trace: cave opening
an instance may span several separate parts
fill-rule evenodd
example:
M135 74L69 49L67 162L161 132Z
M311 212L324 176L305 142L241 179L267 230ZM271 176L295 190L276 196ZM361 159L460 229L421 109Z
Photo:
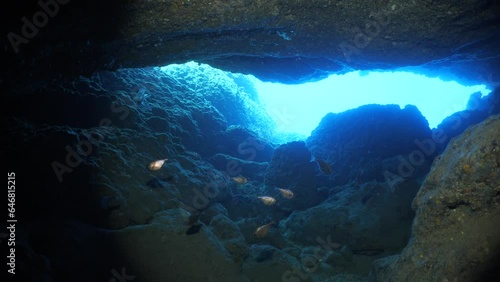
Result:
M407 71L353 71L343 74L333 74L321 80L309 81L298 84L287 84L260 80L254 76L227 72L198 62L190 62L183 64L174 64L162 67L160 69L177 79L190 81L195 91L201 91L196 83L205 85L209 80L211 87L233 88L246 108L251 120L255 118L261 121L255 124L241 124L276 143L282 143L306 139L328 113L339 113L370 104L385 105L394 104L399 105L401 109L408 105L415 105L426 119L430 129L434 129L446 118L460 111L479 109L481 100L492 91L485 84L465 85L453 80L444 80L438 77L432 77ZM262 126L272 128L271 132L263 130ZM218 110L225 106L219 105Z
M381 105L396 104L403 108L408 104L416 106L427 120L431 129L436 127L447 117L458 111L465 110L471 96L475 94L474 98L478 99L489 94L491 90L484 85L465 86L455 81L447 81L409 72L368 72L355 71L340 75L332 75L325 79L318 81L295 85L264 82L255 79L255 84L260 97L266 106L268 112L276 123L277 127L280 131L292 132L308 136L328 112L337 113L369 104L377 104Z

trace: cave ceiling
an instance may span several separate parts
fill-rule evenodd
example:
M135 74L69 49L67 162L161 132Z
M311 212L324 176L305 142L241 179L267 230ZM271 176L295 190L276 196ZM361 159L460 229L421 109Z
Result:
M409 70L449 79L457 79L466 84L480 83L498 87L500 60L500 2L487 0L403 1L378 0L374 1L348 0L344 1L280 0L253 1L247 0L220 1L216 0L190 0L107 1L43 0L37 3L33 1L21 1L8 4L5 31L3 81L18 83L24 80L48 79L64 76L87 76L97 71L165 65L193 61L209 64L220 69L254 75L264 80L294 83L320 79L332 73L343 73L354 70Z

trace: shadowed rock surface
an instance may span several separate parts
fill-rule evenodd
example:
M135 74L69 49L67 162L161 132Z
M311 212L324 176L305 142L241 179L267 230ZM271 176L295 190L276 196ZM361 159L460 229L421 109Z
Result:
M403 68L434 73L444 77L458 77L465 81L485 83L491 86L500 81L498 76L499 24L500 7L495 0L425 1L398 2L381 0L367 2L362 0L328 1L284 1L278 0L253 2L245 0L237 0L229 2L208 0L194 1L181 0L124 2L115 0L104 3L97 1L60 1L56 5L46 24L33 25L33 14L44 9L34 2L22 1L10 2L6 10L5 41L2 51L6 58L3 75L5 82L14 83L21 75L24 79L73 75L91 75L94 71L136 67L159 66L193 60L234 72L251 73L263 79L292 83L324 77L331 73L343 73L350 70L391 69ZM22 19L31 23L32 29Z
M469 128L461 135L452 140L443 154L436 159L429 174L411 205L417 211L412 230L412 236L408 245L400 255L383 259L375 262L372 277L376 281L443 281L447 279L451 281L493 281L497 279L500 247L500 184L500 116L497 115Z
M367 105L338 114L331 113L326 115L307 140L307 145L315 157L329 162L335 168L333 174L329 176L336 185L342 185L353 179L361 183L367 180L374 179L385 181L387 168L383 167L383 160L399 156L409 159L412 151L419 149L418 145L421 141L430 137L431 133L427 121L421 114L415 106L406 106L402 111L398 105ZM418 159L418 167L422 166L433 158L430 155L427 161L424 156L424 160ZM407 176L412 176L412 172Z
M174 74L154 68L95 73L91 78L63 79L37 86L32 85L18 86L26 92L14 92L9 95L10 115L5 121L9 138L5 151L23 186L38 189L18 189L19 214L25 221L19 224L19 268L25 281L37 281L41 277L49 281L108 281L122 271L140 281L207 279L216 281L274 281L280 277L318 281L364 281L373 261L399 253L407 243L414 214L411 202L425 178L438 148L426 155L432 134L420 112L413 106L406 107L369 105L338 114L326 116L308 140L276 145L266 139L266 130L255 132L269 118L265 113L249 106L255 98L236 82L246 85L244 78L218 73L221 84L204 83L203 79L212 80L213 76L196 75L185 82ZM487 195L468 191L471 201L452 200L445 205L446 210L460 210L462 206L482 210L481 204ZM448 146L469 146L472 137L487 135L468 130L463 141L458 137ZM81 271L81 263L70 259L76 253L82 254L81 260L95 261L84 275L73 277ZM316 161L310 162L313 155L332 165L332 174L324 174ZM271 222L276 221L264 238L253 237L255 229ZM151 161L168 158L159 171L148 171L147 166ZM486 116L496 104L491 98L477 116ZM463 164L466 172L476 175L474 159ZM276 199L275 205L264 205L259 196L270 196ZM295 195L290 199L283 197L277 188L290 189ZM433 218L447 223L447 214L435 213ZM239 185L231 178L242 175L249 180ZM209 87L193 88L194 80ZM22 104L26 97L32 98L35 104ZM231 125L223 113L230 113L230 120L240 124ZM477 267L489 267L483 260L478 260ZM465 184L469 183L463 175L457 178ZM62 234L61 246L54 232ZM473 178L476 184L486 180ZM193 65L193 70L206 71ZM98 259L92 259L99 254L106 254Z
M244 277L235 277L248 248L236 224L223 218L227 211L215 202L228 198L234 184L225 168L217 170L203 156L211 156L222 142L229 126L225 118L204 95L210 88L196 91L158 69L140 69L98 73L89 79L63 80L48 84L32 92L25 92L37 102L26 107L19 95L11 95L11 116L4 120L9 138L6 148L12 167L23 181L23 187L38 187L38 189L19 189L17 196L20 202L18 216L23 218L28 225L20 224L20 231L31 240L19 240L21 272L33 271L32 276L21 274L28 281L38 281L42 276L59 281L108 281L113 278L112 268L119 272L124 266L129 274L135 276L135 281L158 281L166 278L175 281L202 281L206 275L218 281L246 281ZM86 275L73 277L80 271L78 262L68 257L82 252L89 261L98 253L105 253L105 263L92 264ZM229 102L234 118L247 116L246 97ZM197 210L203 211L195 224L202 226L191 235L187 235L190 228L184 221ZM236 96L231 85L223 83L217 91L220 98ZM169 158L159 171L147 171L147 164L160 158ZM41 226L55 226L54 231L68 238L69 242L63 241L66 246L57 246L58 237L49 229L40 231ZM261 160L273 153L270 145L256 148L252 143L242 149L262 149ZM237 152L238 146L249 137L245 135L243 139L225 144ZM23 173L22 169L28 161L30 175ZM77 229L67 221L86 224ZM77 245L70 242L73 237L82 237ZM264 117L255 115L247 126ZM62 99L65 93L71 93L75 99ZM210 261L220 269L209 275L215 269L204 260ZM25 150L36 153L26 160ZM244 153L238 161L243 163L248 155ZM92 245L93 251L79 250ZM205 253L211 253L216 257L208 258ZM186 261L192 261L199 266L191 265ZM82 233L95 235L83 237ZM252 133L253 138L263 139Z
M468 127L484 120L490 115L500 114L500 89L496 87L488 96L480 98L480 93L472 94L468 102L466 109L462 111L453 114L442 121L434 131L433 135L438 135L442 136L442 142L436 142L437 147L437 151L441 153L446 147L450 140L454 137L460 134Z
M317 282L334 281L365 281L373 264L371 279L382 281L428 281L459 278L489 281L498 279L491 266L499 262L498 201L498 116L471 128L467 128L499 112L498 88L486 98L473 97L466 111L455 114L432 132L416 107L379 106L369 105L343 113L327 115L308 140L277 145L274 131L249 79L191 62L187 68L173 65L160 70L157 66L194 60L229 70L252 74L265 80L293 83L317 79L354 70L412 70L448 79L459 78L464 84L483 83L491 87L499 87L500 7L496 1L419 1L404 3L388 1L205 1L49 1L9 1L6 5L0 86L4 99L2 157L12 171L16 171L17 264L22 281L72 281L76 282L124 280L122 276L144 282L170 281L273 282L285 279ZM332 165L332 174L325 175L315 162L310 162L311 154ZM253 236L255 229L273 221L277 222L262 239ZM153 172L146 168L151 161L168 158L162 168ZM290 199L281 196L277 188L291 189L296 196ZM265 205L258 196L273 196L277 204ZM249 179L240 185L231 178L241 175ZM1 254L9 252L1 242ZM435 166L426 180L432 161ZM411 234L410 244L403 250Z

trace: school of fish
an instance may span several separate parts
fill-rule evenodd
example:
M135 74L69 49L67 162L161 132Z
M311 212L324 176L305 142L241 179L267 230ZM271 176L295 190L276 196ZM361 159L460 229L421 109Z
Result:
M195 211L187 218L185 222L189 227L189 228L186 232L187 235L197 234L201 228L202 224L198 223L199 217L203 211ZM264 225L257 227L253 234L254 238L263 238L267 236L269 232L270 227L276 224L276 222L272 221ZM320 170L325 174L331 174L333 171L332 167L326 162L313 156L312 155L311 162L316 162L318 165ZM168 158L161 159L151 162L148 166L148 170L153 171L157 171L161 169ZM268 196L260 196L256 198L265 205L270 206L274 205L278 202L274 197ZM280 188L276 188L281 196L288 200L294 199L295 195L291 190L287 189ZM245 184L249 182L248 178L241 175L231 178L234 182L240 185Z

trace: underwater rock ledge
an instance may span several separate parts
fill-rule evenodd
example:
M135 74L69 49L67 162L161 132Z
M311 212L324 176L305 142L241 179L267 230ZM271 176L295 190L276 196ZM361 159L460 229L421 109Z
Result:
M500 114L491 117L479 124L472 126L451 141L443 154L436 158L429 174L413 202L413 207L416 211L416 217L413 224L410 242L400 255L384 258L374 262L370 281L394 282L399 281L494 281L499 278L498 265L500 258Z
M9 3L9 12L6 18L6 29L10 32L5 43L4 53L9 56L3 66L4 81L32 80L32 78L89 75L96 71L166 65L196 60L229 71L252 74L262 79L293 83L323 78L332 73L342 73L354 69L364 70L408 68L417 71L433 71L452 79L459 77L466 82L479 82L491 85L498 81L497 72L499 65L498 52L500 44L498 33L500 8L496 1L363 1L359 0L319 1L300 0L296 1L280 1L276 0L252 2L244 0L222 1L203 0L193 1L112 1L106 2L91 0L80 3L73 1L59 1L55 4L60 12L45 25L30 34L24 33L22 17L32 18L35 10L42 12L37 2L24 0Z

